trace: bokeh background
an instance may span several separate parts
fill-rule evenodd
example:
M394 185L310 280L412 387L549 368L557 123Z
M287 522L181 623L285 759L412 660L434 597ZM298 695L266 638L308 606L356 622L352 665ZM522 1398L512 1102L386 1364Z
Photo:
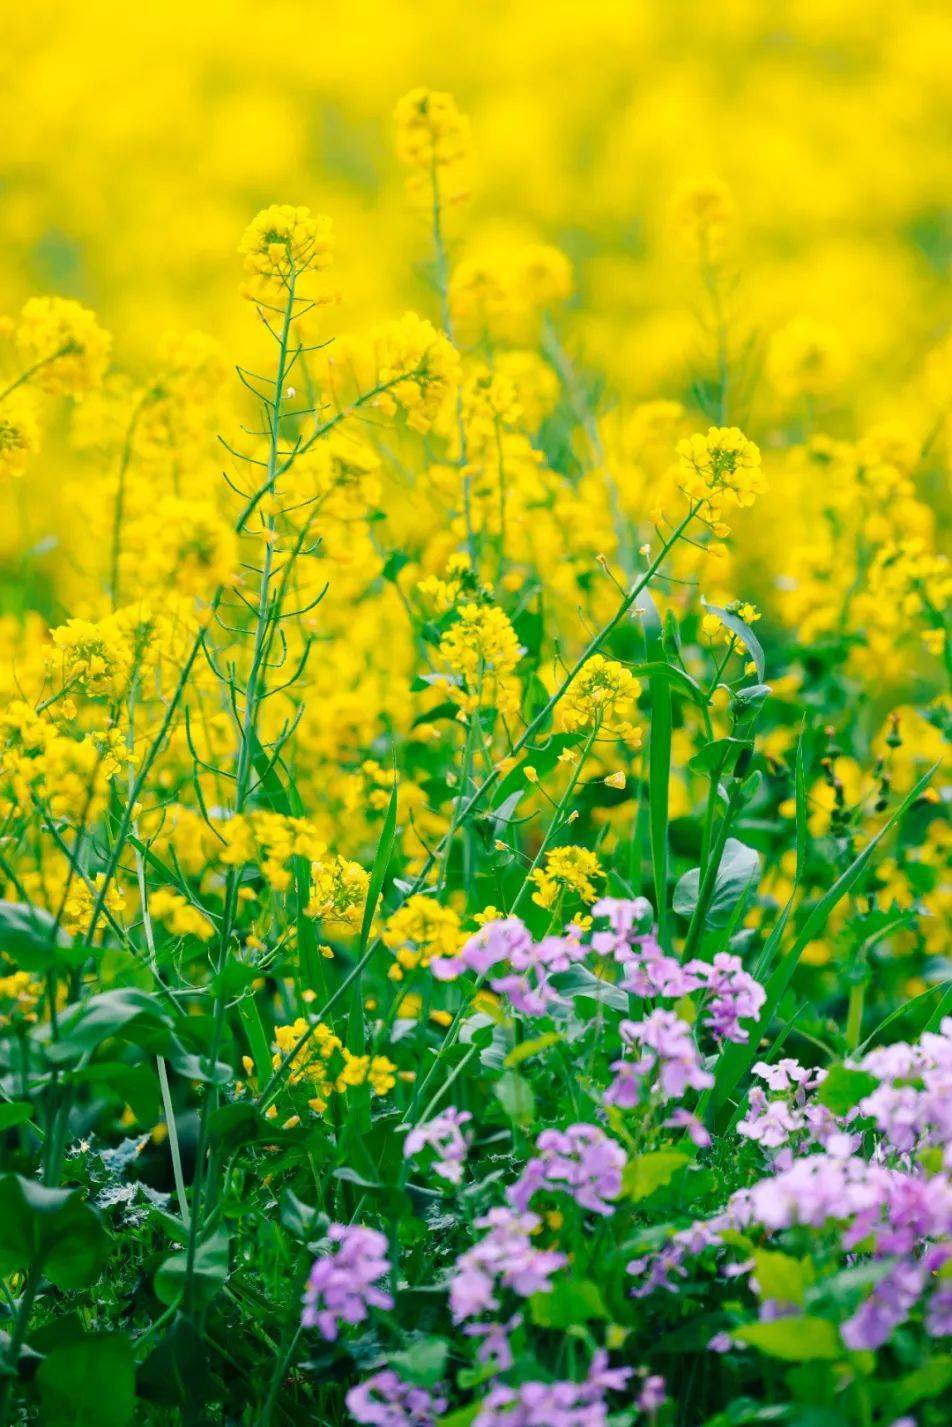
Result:
M7 1L0 67L0 167L4 240L0 257L0 306L10 311L37 290L75 295L96 309L116 336L116 361L135 370L149 366L160 333L205 326L227 341L247 328L237 289L236 241L250 215L271 201L301 202L334 216L345 326L429 301L419 275L419 217L407 205L403 178L392 158L391 114L398 96L418 83L452 91L473 120L472 199L449 228L456 254L528 237L559 244L576 263L576 334L611 389L640 396L679 395L694 330L683 265L672 258L666 201L681 178L714 172L730 185L738 210L745 302L763 331L801 312L835 328L865 404L871 412L948 322L949 196L952 186L948 69L952 35L948 6L928 0L798 0L778 5L759 0L594 0L480 0L211 0L132 5L119 0L36 0L20 6Z

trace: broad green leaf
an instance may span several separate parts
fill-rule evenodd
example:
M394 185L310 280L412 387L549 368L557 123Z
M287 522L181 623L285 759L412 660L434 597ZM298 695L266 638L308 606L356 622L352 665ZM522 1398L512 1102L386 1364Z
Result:
M172 1013L155 996L139 988L127 986L104 992L74 1006L60 1018L58 1040L46 1043L47 1058L57 1063L64 1063L79 1058L98 1047L103 1041L122 1032L128 1034L135 1023L143 1024L152 1031L161 1031L173 1025Z
M60 1289L82 1288L96 1278L106 1259L110 1243L97 1214L84 1202L79 1189L53 1189L14 1174L0 1176L0 1274L39 1265L44 1275Z
M691 1161L691 1156L683 1151L663 1149L640 1155L630 1161L623 1172L622 1181L622 1195L636 1202L645 1199L657 1190L666 1186L678 1171Z
M227 1281L229 1270L229 1239L224 1231L220 1230L196 1246L193 1273L193 1297L197 1306L203 1306L212 1301ZM187 1249L168 1256L156 1272L154 1284L156 1295L167 1306L177 1301L184 1292L187 1276Z
M7 956L23 970L33 973L43 973L57 965L70 963L71 940L48 911L34 905L1 900L0 905L0 944Z
M758 881L760 870L760 855L753 849L733 838L728 838L725 843L715 881L714 891L707 913L707 924L713 927L723 927L729 922L732 911L744 895ZM684 874L677 884L674 895L674 910L683 917L690 917L697 908L700 884L700 868L695 868Z
M765 676L765 658L763 649L749 625L734 613L702 599L704 607L719 618L724 625L731 631L745 647L755 665L759 681L763 683Z
M388 1359L389 1366L395 1370L402 1379L420 1387L433 1388L444 1376L448 1353L448 1345L445 1340L437 1337L418 1338L405 1350L391 1354Z
M30 1119L33 1113L33 1106L28 1102L9 1101L0 1104L0 1132L24 1123Z
M550 1291L533 1295L529 1305L532 1320L537 1326L564 1330L575 1325L597 1320L607 1320L610 1316L601 1291L597 1284L590 1280L558 1279Z
M835 1324L825 1319L808 1316L799 1316L752 1323L732 1331L732 1335L736 1340L748 1344L768 1356L791 1362L838 1359L846 1353Z
M819 1102L838 1116L844 1115L878 1087L880 1083L876 1077L866 1072L843 1065L834 1065L820 1086L816 1096Z
M521 1042L507 1053L503 1062L504 1066L508 1069L520 1064L554 1045L564 1041L563 1033L556 1031L551 1031Z
M754 1255L754 1275L762 1299L768 1299L787 1304L802 1305L808 1288L815 1276L809 1260L798 1259L784 1253L770 1250L758 1249Z
M501 1075L494 1085L494 1091L509 1118L518 1124L527 1125L531 1123L535 1113L535 1098L531 1084L515 1071L509 1070Z
M37 1376L40 1391L41 1423L50 1427L123 1427L132 1419L135 1409L135 1368L131 1343L124 1335L112 1333L92 1335L54 1349L40 1366Z

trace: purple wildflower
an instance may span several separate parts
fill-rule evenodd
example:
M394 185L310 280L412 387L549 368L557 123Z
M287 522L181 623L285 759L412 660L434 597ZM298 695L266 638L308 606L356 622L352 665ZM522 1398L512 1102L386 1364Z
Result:
M521 1177L508 1191L508 1199L519 1211L525 1211L536 1193L563 1191L569 1194L580 1207L602 1215L609 1215L614 1211L608 1201L617 1198L621 1191L626 1156L618 1144L594 1124L582 1123L569 1126L565 1132L548 1128L537 1137L537 1156L529 1160Z
M584 1381L526 1382L514 1388L499 1384L493 1387L482 1403L474 1427L607 1427L608 1405L605 1399L606 1392L623 1390L631 1376L631 1369L610 1369L606 1353L601 1350L595 1354L588 1377Z
M407 1135L404 1147L404 1156L409 1159L419 1154L428 1147L434 1151L433 1173L454 1185L460 1184L468 1148L468 1142L460 1127L472 1119L471 1113L450 1106L425 1124L414 1127Z
M350 1389L346 1396L347 1408L356 1421L374 1427L431 1427L446 1410L448 1400L438 1392L404 1382L393 1370L382 1370Z
M523 1298L551 1290L551 1276L567 1262L565 1255L556 1251L536 1248L530 1239L542 1222L534 1213L520 1213L509 1207L497 1207L477 1221L477 1227L489 1230L485 1237L458 1259L455 1273L450 1283L450 1303L454 1320L458 1322L497 1310L499 1303L496 1294L499 1287L508 1288Z
M388 1275L390 1267L387 1257L387 1241L382 1233L362 1226L333 1223L328 1230L327 1241L336 1246L335 1251L315 1260L310 1272L304 1295L304 1304L301 1321L304 1327L315 1327L327 1341L337 1339L340 1323L355 1324L367 1319L369 1307L391 1308L394 1302L389 1294L376 1286L376 1281Z
M702 1066L699 1053L688 1024L672 1011L658 1009L641 1022L623 1021L620 1028L622 1039L629 1044L639 1042L652 1057L653 1068L657 1068L658 1080L663 1096L668 1099L680 1099L688 1088L703 1090L713 1085L713 1078Z
M711 995L704 1012L704 1024L718 1041L726 1040L745 1044L750 1034L740 1026L741 1020L756 1020L766 999L764 987L745 971L739 958L731 953L721 952L716 954L712 963L694 960L687 964L686 971L695 975Z

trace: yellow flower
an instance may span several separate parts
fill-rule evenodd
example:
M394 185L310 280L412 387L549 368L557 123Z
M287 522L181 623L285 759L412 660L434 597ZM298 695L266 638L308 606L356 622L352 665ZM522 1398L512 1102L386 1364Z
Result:
M431 897L415 893L386 920L382 935L383 944L394 954L396 979L400 979L403 970L428 966L433 957L449 957L455 954L462 942L459 917L451 908L441 906Z
M594 654L582 667L558 705L557 718L559 727L570 732L588 731L596 728L607 736L617 737L638 748L641 742L641 730L632 723L641 689L640 683L625 666L600 654Z
M21 389L10 393L0 404L0 476L20 477L26 469L30 456L36 454L40 446L40 436L35 407L29 395Z
M100 326L93 312L73 300L56 297L36 297L27 301L23 308L16 334L17 343L35 371L30 380L47 392L81 397L101 384L109 362L112 338Z
M604 874L595 853L583 847L571 845L552 849L545 854L542 866L532 871L531 878L538 888L531 898L536 904L545 908L551 908L563 892L575 894L585 905L590 905L598 895L595 882L603 878Z
M308 207L275 203L257 214L245 231L238 248L251 279L246 290L247 295L255 300L270 296L273 301L283 305L283 294L292 282L310 272L327 270L333 260L334 239L331 219L323 215L313 215Z

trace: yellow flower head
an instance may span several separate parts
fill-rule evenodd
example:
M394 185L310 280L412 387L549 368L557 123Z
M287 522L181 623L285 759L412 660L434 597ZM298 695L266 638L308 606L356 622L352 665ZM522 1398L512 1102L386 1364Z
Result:
M94 313L74 300L55 297L36 297L27 301L23 308L16 335L17 342L27 359L36 369L30 380L47 392L81 397L101 384L108 366L112 340L99 324Z

